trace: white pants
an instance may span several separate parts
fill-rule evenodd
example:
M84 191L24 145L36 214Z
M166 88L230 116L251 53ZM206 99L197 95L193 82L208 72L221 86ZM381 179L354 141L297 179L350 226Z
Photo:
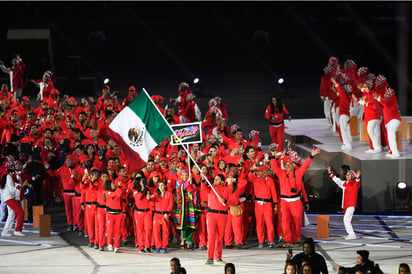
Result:
M352 149L352 139L349 124L349 116L347 115L340 115L339 118L339 123L343 145L348 149Z
M0 208L0 221L3 220L3 219L6 215L7 206L3 198L2 199L2 194L3 190L1 188L0 190L0 197L1 201Z
M352 219L355 209L355 207L351 206L353 207L348 207L345 212L343 219L345 229L349 236L355 235L355 233L352 226Z
M331 111L332 100L326 99L325 98L324 105L324 114L328 124L328 126L332 126Z
M387 133L388 143L391 154L395 155L399 155L399 152L397 147L396 136L396 132L400 124L400 121L396 119L391 119L385 126Z
M8 206L7 205L8 212L8 216L5 224L3 230L2 235L3 233L6 234L10 229L11 231L15 218L15 212Z
M21 98L22 92L22 88L17 89L14 93L14 98L16 101L17 98Z
M333 125L332 124L333 130L333 132L336 132L336 127L339 127L339 106L337 106L334 104L332 104L331 112Z
M381 142L380 125L381 121L378 119L374 119L367 122L367 130L370 140L371 138L372 145L374 150L379 149L381 149Z

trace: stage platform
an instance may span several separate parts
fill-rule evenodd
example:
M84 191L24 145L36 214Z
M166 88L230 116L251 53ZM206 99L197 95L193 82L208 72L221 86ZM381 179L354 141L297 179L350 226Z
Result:
M285 138L292 140L293 148L304 158L308 157L312 147L316 146L321 149L321 153L314 160L305 177L305 187L311 198L312 211L329 213L339 211L341 198L340 190L329 178L326 170L329 164L337 174L342 164L347 164L354 170L360 169L362 173L361 181L362 185L359 195L358 212L363 213L394 213L393 193L396 183L402 181L407 182L409 189L412 182L412 146L409 142L409 132L405 132L402 141L402 149L401 156L397 158L389 158L384 155L388 153L387 149L378 154L369 154L365 152L369 147L369 142L361 142L360 133L353 137L353 151L342 151L338 133L333 133L332 129L328 127L326 119L300 119L285 122ZM404 117L408 126L412 121L412 117Z
M58 230L62 233L55 232L49 237L40 237L37 229L33 228L31 224L25 224L23 231L27 237L0 237L0 272L4 274L11 273L15 274L24 273L38 274L71 273L85 274L96 273L170 273L169 260L174 257L178 257L188 273L204 273L217 274L224 273L224 266L216 264L212 265L204 265L207 255L207 251L197 249L193 251L181 250L177 247L170 247L168 254L139 254L136 248L129 246L120 246L120 253L115 254L106 250L103 252L87 247L88 239L83 237L78 237L76 232L67 232L65 222L55 222L56 217L52 214L53 230ZM356 250L367 249L370 253L370 259L379 264L384 273L396 273L397 266L402 262L412 264L412 241L410 232L412 227L412 216L374 215L355 215L353 219L354 229L358 236L356 240L347 241L342 238L345 234L341 214L330 215L330 238L316 238L316 214L308 214L310 224L302 229L305 237L313 237L316 244L316 251L325 257L329 273L334 273L333 266L338 264L349 267L355 265ZM254 234L245 244L244 249L223 249L223 259L236 265L236 273L283 273L287 250L283 248L268 249L267 245L261 249L257 248L258 244ZM302 247L293 248L294 255L302 251ZM5 223L0 223L1 230Z

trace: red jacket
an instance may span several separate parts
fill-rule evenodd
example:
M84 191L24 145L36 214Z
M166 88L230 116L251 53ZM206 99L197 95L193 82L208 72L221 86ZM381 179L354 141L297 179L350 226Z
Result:
M278 203L277 195L274 182L271 177L265 176L263 177L265 178L260 178L256 176L252 173L249 173L248 178L249 176L249 181L252 182L254 189L255 201L271 200L274 204Z
M358 191L360 187L360 179L356 179L348 181L344 181L337 177L333 174L330 174L330 176L335 183L341 188L343 189L342 207L345 211L348 207L352 207L352 206L356 208L357 203Z
M339 115L345 115L350 116L350 113L349 108L350 110L351 97L349 94L343 91L340 85L339 84L336 88L336 89L339 94Z
M384 123L385 125L389 123L391 120L396 119L400 121L401 121L401 116L398 105L397 99L395 95L392 95L389 99L385 100L386 99L380 99L379 102L383 105L383 109Z
M203 191L208 194L207 197L208 208L212 209L213 210L226 211L228 210L228 206L227 202L223 205L217 196L211 188L206 184L208 183L204 183L201 185L202 191ZM223 185L214 186L214 188L221 198L225 199L226 201L228 200L229 196L229 190L226 185L221 184Z
M304 187L302 178L307 169L310 165L313 159L309 157L305 161L302 166L293 170L290 174L285 170L284 170L279 167L276 159L271 159L271 167L275 172L279 179L280 191L280 197L285 198L294 197L299 195L303 198L306 203L308 200ZM296 192L292 192L292 188L296 188Z
M284 119L284 115L286 116L290 115L290 114L283 103L282 106L282 112L278 109L276 107L272 114L270 111L271 105L268 105L266 109L265 115L265 119L269 120L270 124L282 124Z
M85 195L84 200L86 203L87 204L96 203L98 194L99 186L98 180L97 180L94 182L93 183L90 179L86 179L81 185L82 192L82 196L84 194Z
M155 193L154 197L153 195L153 199L155 206L155 213L158 212L163 212L160 214L166 214L170 215L172 211L173 207L173 194L167 191L165 191L163 197L161 194Z
M117 187L115 191L107 191L105 192L106 202L106 207L107 213L115 214L120 213L122 212L121 197L122 191L121 187Z
M135 209L140 210L150 210L151 206L151 204L149 200L147 199L147 195L146 191L142 193L135 189L134 189L132 194L134 199Z

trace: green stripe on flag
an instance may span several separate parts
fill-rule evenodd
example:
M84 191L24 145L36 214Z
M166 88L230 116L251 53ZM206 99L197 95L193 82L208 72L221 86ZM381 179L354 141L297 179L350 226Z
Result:
M156 105L153 104L144 91L141 91L137 97L128 106L132 111L136 113L140 118L145 125L147 130L155 142L158 144L168 137L174 134L158 110Z

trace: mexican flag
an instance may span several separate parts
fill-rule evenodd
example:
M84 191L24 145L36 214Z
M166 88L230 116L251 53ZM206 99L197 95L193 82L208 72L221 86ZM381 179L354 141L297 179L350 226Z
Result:
M161 142L173 134L173 132L154 104L149 97L144 88L135 99L119 113L109 125L103 128L99 134L104 139L112 138L120 147L125 155L128 172L138 171L145 166L152 150Z

